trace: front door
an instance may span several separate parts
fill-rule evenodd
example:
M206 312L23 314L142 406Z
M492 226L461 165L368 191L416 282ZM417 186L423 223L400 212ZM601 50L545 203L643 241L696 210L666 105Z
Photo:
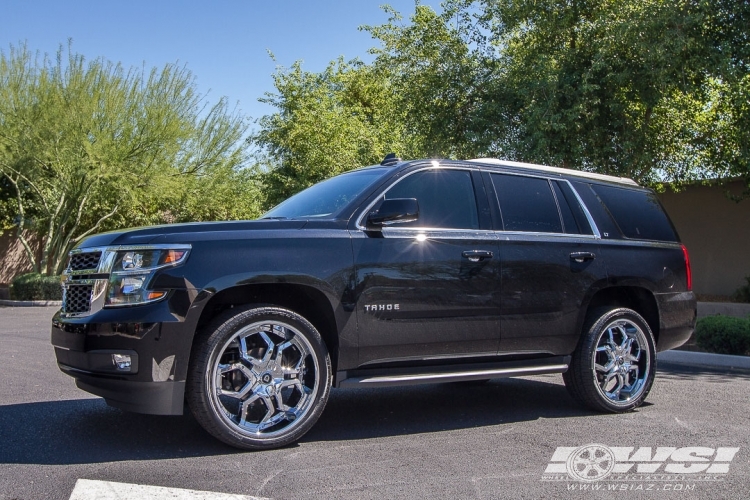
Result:
M417 221L386 227L377 232L359 231L353 238L356 278L357 310L359 329L360 365L364 367L400 361L438 362L442 360L495 354L499 341L499 292L497 243L494 232L490 230L489 214L483 208L486 198L481 177L470 170L446 168L429 168L406 175L385 193L384 198L416 198L421 212Z

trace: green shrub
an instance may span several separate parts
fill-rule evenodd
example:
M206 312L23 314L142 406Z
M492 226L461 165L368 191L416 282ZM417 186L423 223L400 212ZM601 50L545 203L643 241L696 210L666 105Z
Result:
M10 297L14 300L61 300L62 296L61 281L59 276L49 276L33 273L29 273L16 277L13 281L10 288Z
M750 355L750 319L739 318L724 316L709 316L698 320L696 328L696 337L698 346L707 351L721 354L744 355Z
M737 302L743 302L750 303L750 276L746 276L745 279L747 283L744 285L739 287L732 295L732 299Z

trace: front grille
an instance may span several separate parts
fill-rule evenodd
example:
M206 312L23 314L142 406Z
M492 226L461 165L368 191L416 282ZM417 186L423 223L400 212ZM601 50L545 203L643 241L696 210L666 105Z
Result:
M64 288L62 310L65 313L82 313L90 311L91 305L93 286L91 285L68 285Z
M69 267L71 271L90 270L96 270L101 256L101 252L89 252L87 253L78 253L71 255Z

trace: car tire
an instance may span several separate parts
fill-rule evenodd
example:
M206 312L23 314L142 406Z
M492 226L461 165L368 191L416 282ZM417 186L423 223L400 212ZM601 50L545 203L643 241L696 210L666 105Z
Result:
M195 338L186 385L186 398L192 413L204 429L220 440L236 448L256 450L282 447L298 440L313 426L322 413L329 395L332 377L330 357L321 336L314 326L299 314L287 309L268 306L246 306L233 308L218 317Z
M653 384L656 368L655 344L652 332L647 322L636 312L627 308L605 308L592 311L584 325L582 338L572 357L568 371L563 374L563 379L568 390L572 397L587 407L598 411L619 413L631 410L641 405L647 396Z

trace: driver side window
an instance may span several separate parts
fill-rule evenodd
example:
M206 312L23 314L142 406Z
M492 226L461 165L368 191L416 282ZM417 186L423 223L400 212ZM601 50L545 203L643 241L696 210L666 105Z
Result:
M478 210L470 171L447 169L429 169L407 176L385 193L384 199L405 198L416 198L419 206L419 220L407 223L399 224L393 227L417 227L451 229L479 229Z

